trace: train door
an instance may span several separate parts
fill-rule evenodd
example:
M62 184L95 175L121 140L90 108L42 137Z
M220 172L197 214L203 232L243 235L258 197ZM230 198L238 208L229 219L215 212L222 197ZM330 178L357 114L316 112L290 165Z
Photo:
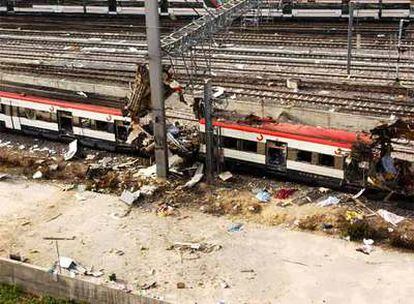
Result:
M285 172L287 169L287 143L280 142L278 141L267 141L266 146L266 164L268 168L273 170Z
M109 0L108 2L109 12L112 13L116 13L117 11L117 1L115 0Z
M5 120L5 124L6 128L13 129L14 129L13 123L12 112L12 107L9 105L5 105L3 106L4 108Z
M128 137L128 133L129 125L123 121L115 120L114 124L115 126L115 133L116 141L119 143L124 143L127 141Z
M59 131L62 134L73 134L73 128L72 113L64 111L57 111L57 115Z
M18 107L11 106L11 116L13 127L16 130L21 130L21 125L20 120Z

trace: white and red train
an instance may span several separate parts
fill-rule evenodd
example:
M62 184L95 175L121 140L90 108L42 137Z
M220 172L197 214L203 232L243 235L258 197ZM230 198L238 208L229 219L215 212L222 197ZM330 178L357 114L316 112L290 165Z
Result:
M145 15L145 0L139 0L30 0L0 0L0 13L42 13L91 14L134 15ZM271 17L298 18L348 18L349 14L349 0L262 0L260 8L263 15ZM361 18L409 18L414 16L414 3L410 3L410 0L354 0L354 16ZM160 15L171 16L195 17L199 15L207 14L207 9L219 8L223 1L217 0L159 0L160 4Z
M112 150L119 148L128 148L126 143L131 122L130 118L123 115L121 109L110 108L103 106L93 105L61 100L40 97L0 91L0 126L7 130L13 130L28 134L41 135L50 138L78 138L83 144L100 148Z
M259 119L255 117L241 117L222 115L214 123L218 160L233 163L242 163L293 179L306 180L332 186L368 186L376 181L386 182L390 175L385 171L392 169L390 189L397 188L397 192L414 194L414 153L405 146L401 151L395 150L389 155L394 159L391 166L387 154L378 153L373 145L377 143L368 134L290 123L275 122L269 119ZM140 146L129 140L131 134L134 134L134 124L121 108L111 107L29 95L0 91L0 130L16 131L32 135L56 139L77 139L82 145L110 150L126 150L140 152ZM205 122L202 118L199 122L201 156L206 150L204 139ZM361 145L365 146L371 151L362 158L356 157ZM411 136L412 128L405 129Z
M368 137L365 133L358 134L354 132L288 123L277 123L270 121L263 121L259 123L248 123L244 120L235 120L219 120L214 122L215 134L219 134L218 152L222 160L227 160L254 165L281 175L315 179L325 181L331 184L341 185L346 182L346 160L349 156L353 145L358 141L370 142ZM205 122L202 118L200 122L200 133L205 133ZM206 146L202 140L200 151L205 152Z

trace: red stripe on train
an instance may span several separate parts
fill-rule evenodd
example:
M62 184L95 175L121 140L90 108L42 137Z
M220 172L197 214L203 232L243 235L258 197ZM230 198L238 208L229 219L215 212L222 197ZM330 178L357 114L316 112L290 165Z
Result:
M57 106L64 108L71 109L80 110L99 113L111 115L123 116L121 110L102 106L92 105L79 103L75 102L52 99L34 96L8 92L0 91L0 97L8 98L31 102L48 105Z
M365 135L358 135L357 133L340 130L320 128L311 126L282 123L263 123L263 125L259 127L255 127L239 124L234 124L226 122L215 121L213 126L216 126L234 130L257 134L258 136L263 135L268 135L283 138L326 145L343 148L351 149L353 143L359 140L367 141L370 139ZM200 120L200 124L205 124L205 119Z

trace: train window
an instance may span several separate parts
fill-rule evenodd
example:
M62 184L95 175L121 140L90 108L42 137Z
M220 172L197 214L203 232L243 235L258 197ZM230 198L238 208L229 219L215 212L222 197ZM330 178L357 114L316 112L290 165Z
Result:
M3 113L4 115L5 111L3 104L0 103L0 113Z
M37 119L40 120L48 122L52 122L53 120L52 113L47 112L43 111L38 111L36 114Z
M21 117L25 117L25 108L19 107L15 107L16 111L15 113L17 113L17 116Z
M36 111L31 109L25 109L24 112L24 116L29 119L32 120L36 120L37 118Z
M224 148L232 149L237 150L238 144L238 140L236 138L228 137L222 137L222 144Z
M73 125L77 127L81 127L81 119L78 117L74 117L72 118L73 124Z
M240 140L241 145L241 149L242 151L251 152L257 153L257 142L244 140Z
M129 123L121 121L115 121L115 130L116 138L118 142L125 142L128 138Z
M97 119L96 124L96 130L108 132L109 130L109 123L104 121L98 121Z
M312 163L312 152L308 151L298 150L297 153L297 161L306 162Z
M87 128L92 129L93 126L92 121L91 119L85 118L80 118L80 126L83 128Z
M331 155L321 154L319 154L319 165L323 166L334 167L335 163L335 157Z

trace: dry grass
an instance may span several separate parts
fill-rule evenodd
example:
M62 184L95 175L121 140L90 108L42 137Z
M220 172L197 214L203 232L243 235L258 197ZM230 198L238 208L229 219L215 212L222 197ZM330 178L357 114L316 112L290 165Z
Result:
M233 190L222 189L214 192L208 199L208 203L203 206L203 210L208 213L216 215L248 216L259 213L262 211L263 206L252 196L250 192Z
M378 216L373 216L367 217L354 210L351 206L333 207L319 207L314 204L308 204L300 206L294 205L283 207L279 206L273 202L266 204L260 203L251 192L247 191L228 190L216 191L213 190L208 204L204 206L204 211L218 215L227 215L252 222L273 226L277 226L282 225L307 231L318 232L345 237L349 236L352 241L359 241L363 239L373 239L378 243L388 245L393 247L414 250L414 221L407 219L397 227L393 227Z

